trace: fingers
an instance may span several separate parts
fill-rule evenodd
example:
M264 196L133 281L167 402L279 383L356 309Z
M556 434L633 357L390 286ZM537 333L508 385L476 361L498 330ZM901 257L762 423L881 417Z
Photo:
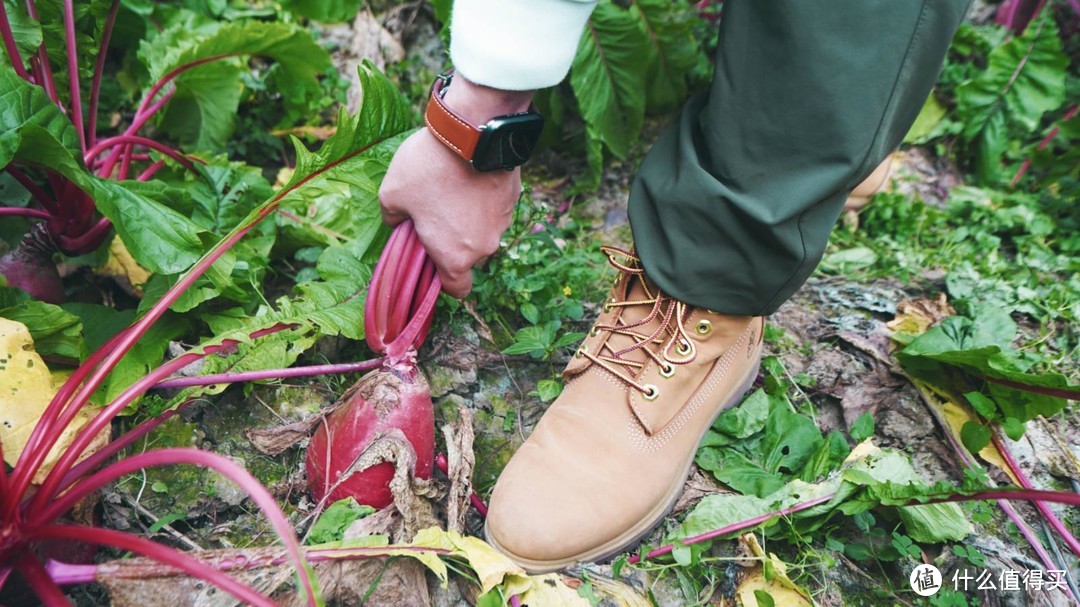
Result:
M393 227L405 220L409 217L407 213L403 212L391 207L398 196L398 190L395 186L393 181L385 178L379 189L378 196L382 218L387 225Z
M455 241L451 250L439 247L444 242L438 242L428 249L429 254L435 263L438 270L444 291L452 296L460 299L465 297L472 289L473 281L472 269L480 264L496 252L500 244L496 237L480 245L469 246L467 242ZM421 233L421 241L425 240Z
M472 273L471 268L462 272L455 273L439 268L439 274L442 285L442 290L453 297L460 299L466 297L471 290L473 285Z

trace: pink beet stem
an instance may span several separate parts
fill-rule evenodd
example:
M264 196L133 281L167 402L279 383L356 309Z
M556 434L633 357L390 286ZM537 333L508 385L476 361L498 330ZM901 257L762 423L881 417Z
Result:
M90 103L88 114L89 125L87 130L88 144L92 146L96 140L96 133L97 117L101 84L108 47L120 4L120 0L113 0L105 25L102 31L101 39L92 79Z
M39 186L22 171L14 166L10 165L5 168L13 178L17 181L31 194L35 201L45 209L51 213L56 213L58 208L54 200Z
M924 504L994 499L1037 501L1041 500L1057 502L1080 507L1080 494L1058 491L1015 489L1013 490L989 490L968 495L960 494L949 494L924 500L912 499L902 506L915 506ZM733 523L681 541L682 545L690 545L709 540L754 526L775 517L788 515L827 502L833 498L836 494L829 494L824 496L787 508L760 515L746 520ZM627 562L632 564L669 553L674 549L674 544L669 544L653 550L643 556L635 555L630 557Z
M43 567L32 554L25 554L16 560L15 566L45 607L66 607L70 605L69 601L60 588L51 580Z
M12 31L6 9L5 2L0 2L0 37L2 37L5 50L13 67L18 75L24 79L30 81L30 75L26 70Z
M228 575L213 568L182 552L143 538L112 530L71 525L51 525L27 531L28 539L49 540L76 541L117 548L136 553L177 568L196 578L202 579L226 591L240 599L246 604L264 607L276 607L274 602Z
M228 350L235 346L237 341L226 339L221 344L204 347L201 352L190 352L173 359L139 379L125 390L112 402L101 410L85 427L60 456L52 469L31 501L31 511L36 511L45 506L47 500L55 497L60 481L71 468L94 438L110 424L113 418L159 380L208 355ZM279 325L252 333L252 339L284 330L292 325Z
M1080 556L1080 543L1074 535L1069 531L1065 525L1049 507L1045 502L1035 500L1034 505L1046 519L1048 523L1063 540L1073 553ZM1001 436L998 428L994 426L991 438L1006 463L1024 489L1034 489L1033 485L1013 457Z
M383 362L382 357L370 360L353 363L318 365L277 369L237 372L232 372L201 376L185 377L161 381L155 385L153 389L167 389L251 381L259 381L330 374L368 371L379 367Z
M38 219L42 219L46 220L51 218L50 214L44 211L34 209L19 207L0 207L0 216L20 216Z
M73 123L78 133L80 144L80 148L84 153L87 148L83 111L81 103L81 96L76 39L74 20L74 7L73 0L64 0L64 12L65 40L67 48L68 70L68 75Z
M135 323L112 338L88 359L64 384L50 402L32 433L27 447L16 464L12 487L14 494L24 495L31 479L59 437L59 432L51 433L52 429L66 427L120 360L170 306L215 262L230 248L260 222L276 210L281 199L297 188L326 171L370 149L375 142L343 156L299 180L289 188L282 190L260 209L254 218L245 225L237 228L207 253ZM2 513L4 522L11 522L19 500L10 500Z
M122 147L127 144L138 145L156 150L168 156L190 170L195 170L191 160L172 148L153 140L133 135L119 135L102 140L86 152L86 157L88 163L106 150L113 148Z
M83 498L125 475L150 467L179 464L188 464L206 467L214 470L240 487L255 503L267 517L284 543L307 596L309 605L314 605L314 587L308 575L308 570L290 522L281 511L272 495L248 472L228 458L212 453L190 448L170 448L146 452L123 459L75 484L64 494L39 511L33 510L28 514L30 526L43 524L59 518Z

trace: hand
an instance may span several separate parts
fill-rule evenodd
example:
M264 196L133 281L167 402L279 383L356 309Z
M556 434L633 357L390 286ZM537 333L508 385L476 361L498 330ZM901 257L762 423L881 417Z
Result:
M510 226L514 205L521 192L520 170L479 172L439 141L424 127L404 141L393 158L380 188L379 195L384 221L393 226L411 217L420 240L439 271L444 291L457 298L463 298L472 288L472 267L497 250L502 233ZM444 98L446 104L475 124L482 124L494 116L521 111L528 107L532 92L508 92L475 85L457 73Z

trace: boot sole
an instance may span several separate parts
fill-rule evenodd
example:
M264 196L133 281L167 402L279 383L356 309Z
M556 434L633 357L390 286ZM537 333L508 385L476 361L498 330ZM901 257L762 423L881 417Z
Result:
M582 553L558 560L546 561L531 560L517 556L501 547L488 532L486 520L484 526L484 535L490 545L532 574L550 573L578 563L590 563L603 561L622 553L628 548L639 544L670 514L682 493L684 483L688 477L697 452L695 447L684 465L678 482L674 483L666 496L641 522L615 538L599 546ZM752 385L758 374L763 349L759 345L755 364L751 366L731 398L721 406L709 424L705 425L699 436L697 443L699 445L715 419L725 411L738 404Z

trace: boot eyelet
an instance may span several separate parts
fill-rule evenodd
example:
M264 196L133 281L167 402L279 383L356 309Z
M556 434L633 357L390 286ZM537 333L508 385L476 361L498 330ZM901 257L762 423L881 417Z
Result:
M660 366L659 371L660 376L664 378L671 378L674 374L674 366L670 364L665 363Z
M613 297L609 301L604 304L603 308L603 312L607 313L611 311L613 306L611 305L617 303L617 299Z
M583 344L579 348L575 353L575 357L581 358L585 356L585 354L588 350L587 351L587 346Z
M588 333L589 337L594 337L598 335L599 335L600 331L598 327L592 327Z
M701 319L697 324L695 328L696 333L700 335L705 336L712 332L712 326L709 320Z
M655 386L651 384L648 384L644 386L643 398L648 401L654 401L659 395L659 389Z
M681 341L676 342L676 351L679 355L686 356L691 352L691 348L689 344Z

